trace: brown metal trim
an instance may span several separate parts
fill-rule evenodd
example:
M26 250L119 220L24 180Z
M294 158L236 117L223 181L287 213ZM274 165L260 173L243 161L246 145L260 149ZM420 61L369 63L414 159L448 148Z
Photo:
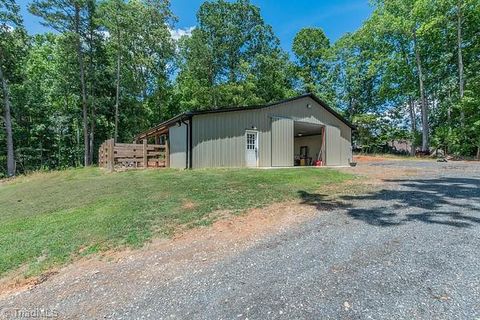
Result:
M160 131L166 130L174 124L178 122L182 122L184 119L188 118L188 114L186 113L182 113L146 131L139 134L135 137L135 140L140 140L144 138L155 134L159 132Z

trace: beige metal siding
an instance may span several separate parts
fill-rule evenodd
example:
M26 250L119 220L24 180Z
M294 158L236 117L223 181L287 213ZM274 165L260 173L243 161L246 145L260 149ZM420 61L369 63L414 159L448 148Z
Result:
M184 123L180 127L174 126L169 129L170 149L170 168L186 168L186 164L187 146L186 142L187 134L187 127Z
M272 117L271 133L272 145L271 162L273 167L280 167L293 166L294 162L294 123L292 119L282 118Z
M351 137L351 130L349 130L346 134L347 136L345 137L341 136L341 140L343 144L342 153L342 164L344 164L343 161L347 160L347 164L351 164L349 163L353 161L353 158L352 146Z
M270 126L269 119L259 115L251 111L241 111L237 112L198 115L193 117L193 168L218 167L246 167L245 150L246 146L245 135L246 130L255 130L259 131L258 139L259 167L267 167L271 166L270 159Z
M346 165L351 157L351 130L348 126L310 98L306 98L280 104L266 108L254 110L197 115L193 117L193 168L218 167L245 167L245 131L254 129L259 132L259 167L272 167L272 136L272 117L279 117L289 118L296 121L309 122L326 126L326 139L328 139L329 127L336 127L341 133L330 139L330 144L326 144L325 154L337 152L339 159L335 160L336 164L327 163L327 165Z
M326 135L326 150L327 148L326 157L326 164L330 166L337 166L342 165L342 152L343 144L341 140L341 136L340 129L334 126L327 126Z

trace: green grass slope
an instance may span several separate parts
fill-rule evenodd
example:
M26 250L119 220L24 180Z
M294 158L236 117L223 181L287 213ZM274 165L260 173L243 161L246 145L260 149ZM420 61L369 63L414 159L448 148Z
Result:
M154 236L169 235L176 227L184 225L191 226L211 223L211 213L217 210L228 210L239 212L251 208L264 206L274 202L295 199L300 191L315 192L324 185L343 182L352 176L327 169L249 170L245 169L225 170L196 170L190 171L156 170L133 171L109 174L96 167L30 175L0 184L0 275L26 265L28 275L37 274L50 267L64 264L82 255L124 246L140 246Z

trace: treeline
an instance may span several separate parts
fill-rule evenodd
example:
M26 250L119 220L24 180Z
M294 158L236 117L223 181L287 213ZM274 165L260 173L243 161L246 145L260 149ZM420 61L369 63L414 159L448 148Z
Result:
M373 14L358 31L339 40L336 46L337 61L340 65L340 83L335 87L342 91L339 101L344 103L345 110L359 126L359 141L366 149L374 150L386 142L402 137L414 141L413 146L425 152L438 149L450 154L480 158L480 27L480 2L476 0L405 0L387 1L376 0Z
M457 155L474 156L480 151L480 33L480 4L471 0L418 0L374 1L375 11L359 30L331 44L320 28L307 28L299 31L294 40L291 58L282 48L271 27L263 20L260 10L247 0L230 1L206 1L197 12L197 24L190 34L177 39L174 34L176 19L167 0L34 0L29 6L30 12L39 17L53 32L32 36L25 30L18 6L13 0L0 0L0 92L4 129L0 134L0 176L34 170L95 164L98 145L112 136L121 141L131 141L135 134L184 110L261 104L312 91L343 113L358 126L356 144L366 151L379 151L390 141L408 139L425 152L435 147Z

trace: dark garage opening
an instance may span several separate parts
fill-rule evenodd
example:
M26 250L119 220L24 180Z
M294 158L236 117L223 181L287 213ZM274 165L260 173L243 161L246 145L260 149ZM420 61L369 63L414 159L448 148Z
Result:
M324 141L324 126L312 123L295 121L294 124L294 166L321 166L325 164L324 158L325 154Z

